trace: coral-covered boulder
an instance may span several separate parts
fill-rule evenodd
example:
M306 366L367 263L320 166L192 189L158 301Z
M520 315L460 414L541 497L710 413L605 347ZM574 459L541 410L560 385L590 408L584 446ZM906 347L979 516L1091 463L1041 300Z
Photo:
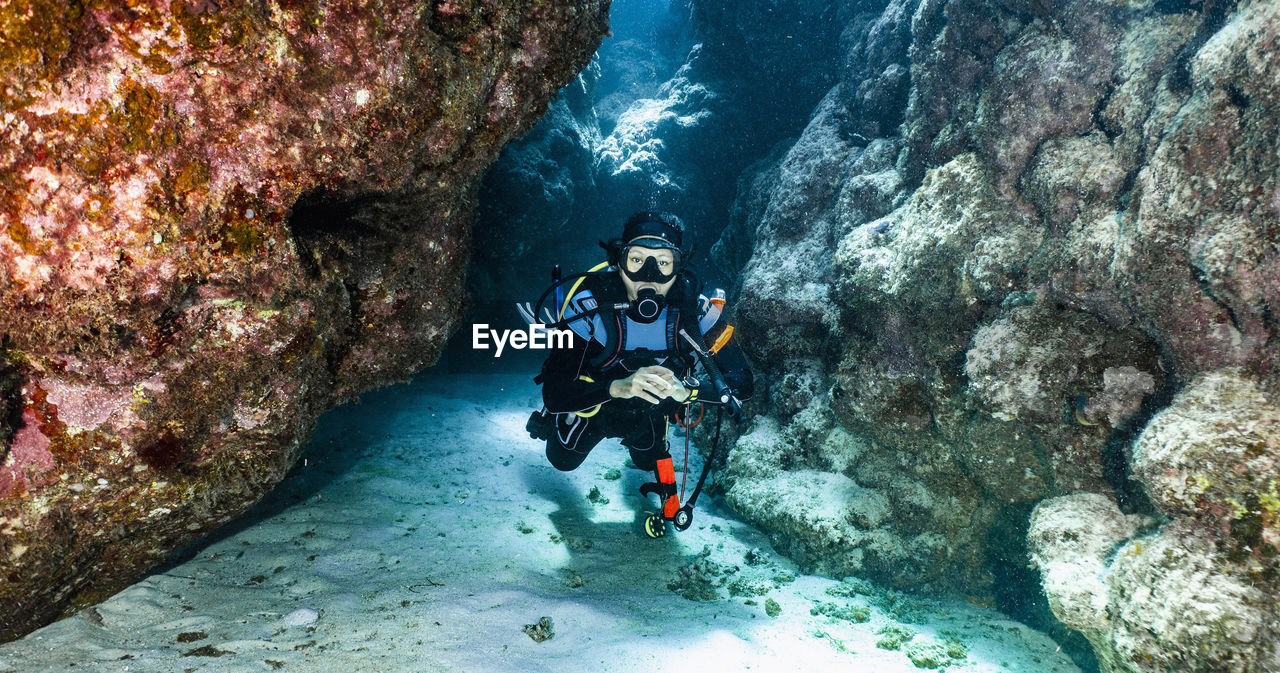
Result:
M864 438L849 433L833 421L824 400L816 400L784 428L768 416L759 416L737 441L726 468L726 499L739 513L768 531L776 546L806 568L834 576L856 575L874 577L898 585L941 590L967 586L975 597L989 590L980 546L954 544L955 539L970 537L987 523L972 492L934 488L924 475L941 473L958 479L954 461L904 452L886 453ZM973 572L957 572L956 568L970 568Z
M508 0L228 3L180 1L114 3L24 3L0 8L0 424L0 637L12 637L56 616L70 604L120 587L180 544L237 515L275 484L293 463L319 412L366 389L395 380L434 360L459 314L469 201L477 175L505 143L540 117L551 95L584 65L607 28L607 1L521 3Z
M1032 514L1028 539L1031 558L1040 570L1051 609L1064 624L1085 634L1093 640L1102 640L1110 624L1106 610L1110 592L1104 576L1107 566L1116 548L1134 535L1139 522L1136 517L1125 517L1111 499L1099 494L1078 493L1044 500L1038 504Z
M1138 440L1134 469L1159 509L1171 519L1160 528L1138 535L1148 521L1123 516L1113 502L1097 494L1076 494L1040 502L1032 516L1028 537L1032 558L1042 574L1051 609L1060 620L1087 636L1107 670L1140 673L1170 670L1271 671L1280 663L1280 589L1274 581L1280 549L1280 505L1276 464L1280 457L1280 397L1233 369L1200 375L1149 423Z
M1032 516L1028 537L1032 561L1040 569L1051 609L1062 622L1084 634L1091 642L1104 671L1115 673L1154 673L1158 671L1222 671L1244 673L1277 670L1280 658L1276 637L1280 623L1275 586L1267 582L1258 565L1222 547L1219 535L1189 519L1178 519L1144 535L1143 518L1123 515L1110 499L1094 494L1076 494L1043 501Z
M1014 308L976 330L971 347L966 353L965 373L969 381L970 404L997 420L1022 420L1049 427L1066 417L1086 426L1107 423L1114 427L1121 426L1139 410L1144 397L1154 392L1162 380L1153 351L1139 333L1113 330L1090 314L1048 309L1043 303Z
M1213 3L1215 9L1156 92L1153 111L1146 124L1150 154L1134 178L1132 210L1119 236L1111 274L1124 285L1126 295L1152 333L1160 334L1172 362L1187 375L1237 365L1264 371L1280 369L1280 350L1274 347L1278 328L1273 314L1280 296L1280 156L1273 151L1280 134L1280 67L1276 44L1280 37L1280 7L1272 3L1241 3L1239 10L1226 15L1221 8L1234 3Z
M1157 507L1169 517L1187 517L1197 520L1224 537L1223 544L1250 554L1254 549L1271 557L1280 555L1280 395L1242 376L1240 372L1230 370L1201 375L1177 397L1171 405L1155 416L1139 438L1133 462L1136 475L1143 482Z

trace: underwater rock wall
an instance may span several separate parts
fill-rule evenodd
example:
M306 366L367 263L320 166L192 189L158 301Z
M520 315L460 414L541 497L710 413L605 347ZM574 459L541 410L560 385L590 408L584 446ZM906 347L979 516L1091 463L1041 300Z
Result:
M1277 560L1274 492L1280 365L1275 307L1280 303L1280 6L1263 2L1040 3L992 0L900 0L864 27L846 29L843 74L794 144L742 176L736 209L743 222L722 247L754 243L740 286L739 334L767 384L758 416L738 442L727 473L728 501L804 564L828 573L868 575L904 588L954 592L1007 606L1035 599L1011 580L1024 571L1028 536L1057 618L1088 636L1108 670L1276 670ZM1191 609L1193 581L1209 583L1203 610ZM840 505L803 493L842 493ZM1072 526L1089 534L1053 535ZM1243 612L1225 616L1232 600Z
M436 358L460 311L468 222L476 177L503 145L542 115L550 97L585 65L607 27L607 0L526 3L510 1L213 3L177 2L86 3L31 2L0 9L0 307L0 638L12 638L56 617L74 601L90 601L121 587L175 548L239 514L275 484L295 461L318 413L369 388L405 377Z
M681 67L651 97L636 101L620 114L598 150L597 165L602 219L615 228L630 214L641 207L666 209L679 214L697 236L699 268L709 269L706 259L719 231L725 227L739 173L780 140L794 134L835 78L839 33L853 11L848 5L805 1L746 0L733 3L688 2L692 45L686 49Z

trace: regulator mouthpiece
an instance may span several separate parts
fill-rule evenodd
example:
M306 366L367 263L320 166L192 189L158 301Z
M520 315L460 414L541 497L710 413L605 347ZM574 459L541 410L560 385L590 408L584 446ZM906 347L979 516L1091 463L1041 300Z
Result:
M637 297L631 308L632 318L639 322L650 323L656 320L661 313L665 304L664 297L651 288L643 288L638 292Z

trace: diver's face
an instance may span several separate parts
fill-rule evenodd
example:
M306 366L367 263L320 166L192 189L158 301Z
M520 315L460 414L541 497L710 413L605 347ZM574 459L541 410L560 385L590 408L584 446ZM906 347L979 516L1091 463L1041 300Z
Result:
M634 273L639 272L649 258L654 258L659 272L664 275L675 273L675 255L670 249L660 248L647 248L634 245L625 249L622 263L626 268ZM674 284L675 278L663 283L633 281L620 269L619 273L626 288L629 300L635 300L640 290L647 288L651 288L664 297Z

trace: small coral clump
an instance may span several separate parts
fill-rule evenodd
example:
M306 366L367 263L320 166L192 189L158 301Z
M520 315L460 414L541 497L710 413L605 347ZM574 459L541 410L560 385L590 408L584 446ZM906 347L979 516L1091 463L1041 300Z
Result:
M720 598L718 588L726 585L729 581L729 576L737 572L738 568L724 566L715 562L710 559L711 551L709 546L704 546L702 551L690 558L690 562L678 569L677 577L668 582L667 588L689 600L698 601L713 601Z
M832 602L823 602L810 610L811 615L822 615L855 623L867 623L870 619L870 609L863 606L847 605L843 606Z
M900 650L903 644L913 639L915 635L915 631L898 624L889 624L877 630L877 633L882 635L875 645L879 648L889 650Z
M761 596L765 595L773 588L770 584L766 582L744 578L740 578L729 583L728 588L729 594L734 597Z
M522 630L532 639L536 642L541 643L554 637L554 628L553 623L550 617L542 616L536 623L525 625Z
M968 655L968 649L957 640L950 639L942 643L932 642L910 644L904 651L909 660L918 668L935 669L964 661Z

